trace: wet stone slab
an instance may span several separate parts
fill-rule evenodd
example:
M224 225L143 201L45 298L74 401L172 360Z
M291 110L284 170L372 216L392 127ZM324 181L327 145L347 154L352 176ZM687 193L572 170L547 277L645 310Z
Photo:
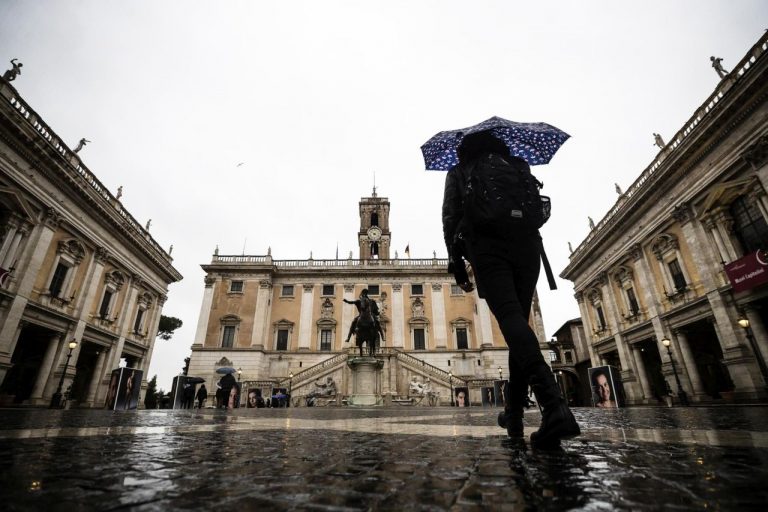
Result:
M142 411L127 413L88 411L0 410L0 502L5 510L254 510L648 510L765 510L768 498L768 449L763 444L768 431L768 407L713 409L635 409L619 411L575 410L586 435L563 444L563 451L534 451L525 443L507 439L495 424L497 409L399 408L383 409L320 409L216 411ZM537 411L525 415L529 432L541 419Z

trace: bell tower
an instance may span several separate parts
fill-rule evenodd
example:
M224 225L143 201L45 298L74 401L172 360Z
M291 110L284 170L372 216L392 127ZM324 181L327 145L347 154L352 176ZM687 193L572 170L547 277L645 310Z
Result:
M358 235L360 259L390 259L390 248L391 234L389 228L389 215L390 205L388 198L378 197L375 185L371 197L362 197L359 203L360 227Z

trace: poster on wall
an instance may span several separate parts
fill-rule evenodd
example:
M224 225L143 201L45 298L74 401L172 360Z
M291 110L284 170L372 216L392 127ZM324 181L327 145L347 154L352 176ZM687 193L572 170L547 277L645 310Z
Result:
M494 382L494 391L495 405L498 407L503 407L506 399L504 394L505 390L505 386L508 380L498 380Z
M246 408L261 408L265 407L265 402L262 396L262 390L259 388L250 388L247 390L246 401Z
M482 404L483 406L494 407L496 404L495 395L495 391L494 387L481 387Z
M454 402L457 407L469 407L470 403L468 389L467 387L458 387L454 389Z
M623 389L618 368L611 366L602 366L598 367L589 368L589 375L592 392L592 402L594 407L601 408L617 408L623 406Z
M131 410L136 409L138 405L143 371L138 369L130 368L120 368L113 370L105 402L106 408L113 410Z

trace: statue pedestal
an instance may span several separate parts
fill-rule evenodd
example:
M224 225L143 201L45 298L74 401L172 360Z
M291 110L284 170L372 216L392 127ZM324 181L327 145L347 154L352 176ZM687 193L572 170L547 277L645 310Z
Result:
M353 406L370 406L381 405L380 384L380 372L384 364L383 360L378 359L374 357L356 357L348 359L347 364L352 371L352 383L353 393L348 398L348 405Z

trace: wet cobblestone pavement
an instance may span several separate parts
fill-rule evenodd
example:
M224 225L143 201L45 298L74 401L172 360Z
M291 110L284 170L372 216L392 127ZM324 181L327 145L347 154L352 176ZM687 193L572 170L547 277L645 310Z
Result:
M533 451L528 444L510 441L494 423L498 409L466 409L407 407L369 409L335 408L262 409L230 411L138 411L119 413L96 410L0 410L0 502L4 510L333 510L768 510L768 407L640 408L618 410L574 409L584 436L564 443L562 452ZM526 414L526 433L534 431L540 419L538 411Z

